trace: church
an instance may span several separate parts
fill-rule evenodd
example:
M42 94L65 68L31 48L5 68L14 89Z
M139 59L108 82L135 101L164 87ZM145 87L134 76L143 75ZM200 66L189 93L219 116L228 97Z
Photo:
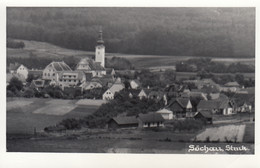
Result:
M95 50L95 61L92 59L88 57L82 58L78 64L77 65L75 70L78 71L82 71L87 74L92 74L92 77L101 77L105 75L106 75L105 62L105 49L104 42L102 36L102 30L100 27L97 43Z

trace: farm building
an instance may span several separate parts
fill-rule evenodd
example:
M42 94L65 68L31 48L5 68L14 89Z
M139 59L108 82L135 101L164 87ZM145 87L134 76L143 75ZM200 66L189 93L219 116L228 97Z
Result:
M50 80L55 82L56 84L58 81L58 75L56 75L60 72L67 71L68 73L68 71L72 72L71 68L64 62L63 61L61 62L53 62L55 61L52 62L48 65L46 67L43 71L43 77L42 75L43 80Z
M139 114L138 117L139 124L139 128L147 128L160 127L164 127L164 121L165 121L161 114L157 113L150 113L146 114Z
M187 114L192 112L192 108L193 108L191 103L190 100L191 99L185 98L176 98L172 99L169 103L167 107L168 108L172 111L173 111L177 118L184 118L188 115Z
M229 115L234 113L233 106L231 102L229 100L225 99L218 99L214 100L208 100L210 101L201 100L198 105L197 108L198 111L208 110L212 111L213 114L216 113L218 114Z
M161 109L157 111L156 112L156 113L161 114L164 119L167 120L172 120L174 117L173 112L170 110L166 108L162 108L164 109Z
M194 118L195 119L205 121L203 122L208 123L212 124L213 120L212 112L208 110L203 110L205 111L200 111L195 113Z
M137 129L138 125L138 121L136 117L134 116L128 116L130 117L125 116L123 117L115 117L109 120L107 124L107 127L112 129L121 128L127 128L136 127Z

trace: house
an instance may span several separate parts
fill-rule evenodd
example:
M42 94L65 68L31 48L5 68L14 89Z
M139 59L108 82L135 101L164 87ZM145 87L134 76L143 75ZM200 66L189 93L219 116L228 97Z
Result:
M58 80L59 76L58 78L58 73L60 73L64 71L68 72L72 72L71 68L64 62L63 61L61 62L53 62L55 61L52 62L48 65L47 65L43 71L42 79L44 80L48 80L53 81L54 84L57 84L59 79Z
M35 80L34 79L31 83L30 88L38 90L43 89L45 85L45 80L39 79Z
M138 127L138 123L139 123L137 118L135 117L137 116L124 116L120 117L115 117L109 120L107 124L107 127L110 129L125 128L132 128L132 127L136 128Z
M28 68L21 64L16 63L14 64L10 64L9 67L9 72L12 74L17 74L21 75L26 79L27 79L29 71Z
M229 87L240 87L240 86L236 81L234 82L229 82L225 84L224 85L224 86Z
M89 81L91 82L85 82L79 86L83 88L83 90L91 90L97 88L102 88L102 86L101 82L93 81Z
M164 121L165 121L161 114L157 113L150 113L146 114L139 114L137 119L138 119L139 122L138 127L141 128L149 128L160 127L164 127Z
M173 111L177 118L184 118L191 115L190 113L192 113L192 107L193 109L190 99L186 98L173 98L169 103L167 107L168 108L172 111Z
M110 88L106 90L102 96L102 99L105 100L110 100L114 99L115 93L121 91L123 88L124 90L124 85L120 83L114 83Z
M106 73L107 75L111 75L115 78L116 73L114 69L112 68L106 68Z
M84 71L82 72L92 74L93 77L103 77L101 76L106 75L106 71L104 67L102 66L101 65L99 62L95 62L95 61L88 57L84 58L82 58L79 63L78 63L76 67L76 71Z
M234 113L235 111L233 110L233 106L231 102L227 99L214 99L216 100L211 100L205 101L207 100L201 100L198 105L197 107L197 111L209 110L210 111L214 114L218 114L229 115Z
M172 120L174 118L173 111L170 110L166 108L162 108L164 109L161 109L157 111L156 112L156 113L161 114L164 119L167 120Z
M232 98L232 100L234 100L236 108L236 111L239 112L252 112L253 106L254 108L255 98L255 94L240 94L236 93Z
M62 88L60 89L64 90L64 87L71 87L78 86L85 82L86 82L86 78L84 72L80 71L63 71L58 73L57 74L58 81L57 84Z
M197 120L201 120L206 123L212 124L213 122L213 118L212 111L208 110L204 110L202 111L196 112L194 116L192 117Z
M128 89L130 99L131 98L138 97L139 92L140 94L141 89Z
M140 87L141 86L141 82L140 84L139 80L132 80L129 82L132 89L136 89Z
M142 89L138 95L138 96L140 100L144 98L148 98L148 96L151 91L150 89Z

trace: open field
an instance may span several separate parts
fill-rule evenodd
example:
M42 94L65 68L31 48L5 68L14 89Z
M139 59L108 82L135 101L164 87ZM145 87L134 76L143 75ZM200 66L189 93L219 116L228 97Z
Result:
M64 119L69 118L79 118L84 117L93 113L99 106L81 105L76 104L78 100L45 99L33 98L28 99L26 98L7 98L7 134L32 134L34 130L39 131L43 130L45 127L57 124L59 122ZM27 103L20 103L25 102Z
M245 125L224 125L226 126L212 127L208 128L204 131L196 136L196 140L201 141L205 141L209 138L210 141L218 141L223 142L227 141L238 142L243 142L243 140L245 129Z
M52 44L43 42L32 41L22 40L18 40L20 41L24 41L25 45L25 49L13 49L7 48L7 56L10 57L29 57L31 52L35 55L40 57L61 58L68 56L82 57L87 56L93 56L94 54L94 49L93 47L93 51L85 51L68 49L56 46ZM153 67L154 68L156 67L173 66L177 63L175 62L183 61L187 60L191 58L199 58L198 56L194 57L195 56L177 56L169 55L171 56L151 55L133 55L129 54L111 53L106 53L106 57L108 58L112 58L114 56L127 58L134 65L136 69ZM220 58L210 57L213 61L220 62L227 64L235 63L239 62L255 66L255 58Z

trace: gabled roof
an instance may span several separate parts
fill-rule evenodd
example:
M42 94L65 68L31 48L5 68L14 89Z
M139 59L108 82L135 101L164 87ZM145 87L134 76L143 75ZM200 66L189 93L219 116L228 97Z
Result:
M135 79L136 80L132 80L129 82L134 82L139 86L141 86L141 84L139 80Z
M134 96L138 96L139 92L140 94L141 89L128 89L129 93L130 93Z
M46 69L48 67L52 67L57 71L72 71L70 67L64 62L63 61L61 62L53 62L55 61L52 62L48 65L47 65Z
M232 101L233 100L235 101L236 105L241 106L245 103L249 104L253 104L255 100L255 94L236 94L232 97Z
M17 63L12 64L14 63L10 63L10 64L8 69L11 70L17 70L18 68L21 64L20 64L16 62Z
M138 115L139 119L143 122L163 122L164 120L164 119L161 114L157 113L150 113L146 114L140 114Z
M118 84L116 83L112 85L109 89L114 95L115 93L120 91L120 90L124 89L124 85L122 84Z
M149 97L150 97L157 96L155 97L159 96L160 100L165 94L165 93L161 91L151 91L148 96Z
M134 116L126 116L122 117L115 117L111 119L114 120L117 124L121 125L132 124L138 124L138 121L136 117Z
M189 98L173 98L169 103L168 107L169 106L170 106L176 102L181 105L182 108L186 108L190 100Z

